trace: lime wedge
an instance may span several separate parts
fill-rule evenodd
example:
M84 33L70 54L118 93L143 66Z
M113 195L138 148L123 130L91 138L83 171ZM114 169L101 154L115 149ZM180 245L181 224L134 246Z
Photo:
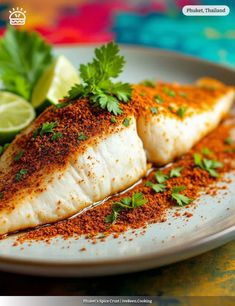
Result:
M75 84L80 82L78 72L72 65L67 58L63 56L59 56L48 68L43 74L37 83L33 91L32 98L32 105L37 109L43 109L51 104L57 104L59 99L63 98L68 92L71 87Z
M35 117L35 112L32 106L26 101L22 98L14 94L7 92L1 91L0 94L0 143L3 144L10 141L14 138L17 133L26 127L32 122Z

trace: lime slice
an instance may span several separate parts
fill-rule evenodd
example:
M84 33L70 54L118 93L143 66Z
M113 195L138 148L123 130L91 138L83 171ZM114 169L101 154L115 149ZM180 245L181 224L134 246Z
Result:
M7 92L2 91L0 94L0 143L3 144L10 141L14 138L17 133L26 127L32 122L35 117L35 112L32 106L26 101L22 98L14 94Z
M71 87L75 84L80 82L77 70L73 67L71 63L63 56L59 56L48 68L43 74L37 83L33 91L32 98L32 105L37 109L43 109L51 104L57 104L59 99L63 98L68 92Z

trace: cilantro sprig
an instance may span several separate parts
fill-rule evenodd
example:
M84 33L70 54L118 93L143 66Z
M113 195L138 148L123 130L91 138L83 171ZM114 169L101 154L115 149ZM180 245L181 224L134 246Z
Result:
M43 72L52 61L52 51L51 46L45 43L45 42L37 33L19 30L13 27L9 27L2 38L0 40L0 79L2 82L4 90L12 92L23 97L27 100L31 100L32 91L36 83Z
M115 115L118 115L122 113L120 102L124 103L128 103L131 97L132 89L128 83L119 82L115 83L111 80L116 77L122 72L125 62L124 57L119 54L119 46L113 42L107 44L95 49L95 57L92 62L85 65L81 63L79 70L81 79L83 80L83 84L77 84L70 89L68 99L72 100L84 97L85 98L89 98L90 103L94 106L107 110Z
M195 165L203 170L207 171L212 177L218 177L219 175L216 169L219 168L223 167L223 165L221 162L214 160L210 160L202 157L201 155L202 154L196 153L194 155L194 161Z
M141 193L142 192L132 193L132 197L126 197L117 202L114 202L112 208L112 213L105 218L105 222L108 223L114 224L117 220L121 211L125 209L134 209L139 207L147 203L149 201L143 197L145 196Z

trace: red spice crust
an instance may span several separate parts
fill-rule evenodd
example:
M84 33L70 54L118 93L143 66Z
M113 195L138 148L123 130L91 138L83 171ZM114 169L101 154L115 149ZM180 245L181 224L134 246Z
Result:
M93 243L97 243L97 238L103 240L112 233L114 238L117 238L119 234L131 229L137 229L142 227L146 227L147 224L166 221L166 211L177 204L171 199L171 190L173 186L178 186L185 185L187 188L182 193L191 198L196 199L201 191L206 191L207 186L210 188L216 181L223 179L223 174L235 169L234 166L235 147L224 143L224 139L229 137L231 129L235 129L235 124L231 125L223 124L206 137L199 143L188 153L169 167L165 167L162 171L167 175L173 167L183 167L180 177L175 177L170 179L166 182L167 186L167 191L160 193L156 193L148 187L145 186L145 182L150 180L154 182L154 174L156 169L149 174L147 178L144 178L142 182L132 189L120 195L113 196L103 204L86 211L72 219L62 221L52 225L42 227L25 233L19 236L17 240L20 243L30 240L36 240L49 241L52 237L61 236L65 239L73 236L78 237L85 234L88 239L92 239ZM133 210L123 210L115 224L111 225L105 222L105 217L111 213L112 209L112 203L119 200L124 197L130 196L135 192L142 192L148 201L148 203ZM209 173L195 166L192 155L196 152L201 153L205 146L213 152L211 156L206 158L216 159L224 164L223 168L219 168L220 177L216 179L210 176ZM183 215L188 218L192 217L192 214L186 211ZM174 216L179 216L179 210ZM214 190L219 189L213 186Z

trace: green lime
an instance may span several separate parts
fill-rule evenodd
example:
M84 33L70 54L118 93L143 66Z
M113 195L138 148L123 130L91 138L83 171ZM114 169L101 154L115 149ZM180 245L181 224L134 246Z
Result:
M25 128L32 122L35 117L35 112L32 106L26 101L22 98L14 94L8 92L0 91L0 144L3 144L12 140L18 132Z
M63 98L68 92L71 86L80 82L78 72L67 59L63 56L59 56L46 70L41 77L37 83L33 91L32 98L32 104L34 108L42 110L51 104L57 104L59 99Z

